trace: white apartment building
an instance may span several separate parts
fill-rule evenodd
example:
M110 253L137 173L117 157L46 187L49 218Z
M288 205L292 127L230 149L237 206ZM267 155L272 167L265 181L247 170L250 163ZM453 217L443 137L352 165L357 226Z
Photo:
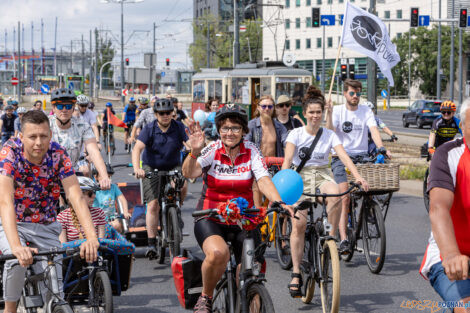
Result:
M333 68L340 41L342 29L340 22L340 15L344 15L346 0L263 0L263 60L282 60L284 53L290 53L294 55L299 66L312 71L317 80L320 80L322 71L323 45L325 45L325 69ZM383 20L390 19L400 19L404 21L386 21L391 39L400 36L409 30L409 23L411 7L419 7L419 15L428 15L432 18L438 18L438 6L439 0L377 0L376 9L378 17ZM366 79L366 57L344 47L341 51L340 57L354 59L356 78L361 80ZM336 20L335 26L323 26L312 28L312 7L319 7L321 15L336 15ZM470 0L454 0L454 17L459 18L460 8L470 8ZM442 9L441 18L451 18L452 0L441 0ZM350 0L351 3L368 11L370 0ZM468 75L466 66L464 72L464 80ZM465 67L468 63L465 55L464 60ZM457 58L454 66L457 73ZM323 27L325 31L325 38L323 41ZM458 49L458 42L456 41L456 49ZM412 45L420 43L412 42ZM448 62L447 59L440 62Z

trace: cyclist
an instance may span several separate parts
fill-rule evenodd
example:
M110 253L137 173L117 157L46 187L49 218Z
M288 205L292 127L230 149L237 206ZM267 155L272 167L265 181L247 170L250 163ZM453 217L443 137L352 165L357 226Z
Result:
M99 183L102 189L110 189L110 181L106 173L106 167L98 147L95 136L92 131L90 125L82 119L73 116L73 110L76 100L76 96L72 90L65 88L52 90L51 97L51 101L54 114L49 116L53 140L65 148L72 162L72 165L75 171L88 171L88 165L84 159L80 160L81 153L84 147L89 157L102 178Z
M149 108L143 109L142 104L141 106L141 110L137 120L135 123L131 133L130 140L129 138L130 143L135 142L136 138L138 135L141 129L146 125L154 121L156 117L153 108L158 98L157 97L153 97L151 101L150 106Z
M7 105L5 109L5 113L1 116L0 121L0 126L2 134L2 146L10 137L14 136L14 122L17 117L14 113L14 107L11 105Z
M167 99L158 99L154 104L153 109L156 119L144 127L140 133L132 152L132 161L134 172L137 178L142 178L144 200L147 204L146 222L148 239L148 248L146 252L147 257L152 258L157 255L156 244L156 239L160 207L158 202L161 183L160 177L156 176L149 179L145 177L145 173L156 169L165 171L172 170L180 165L180 152L184 143L188 141L188 137L183 124L172 119L174 108L173 103ZM140 161L142 150L142 168L140 168ZM184 199L183 193L181 198Z
M177 120L181 122L186 126L188 126L190 121L189 115L187 111L183 109L183 104L182 102L177 100L176 103L176 107L177 111L176 112L177 116Z
M131 132L133 124L135 123L136 117L136 113L137 107L135 102L136 102L134 97L129 98L129 102L125 107L122 115L122 119L125 124L129 127L125 129L125 150L127 150L129 142L129 133Z
M138 101L139 103L139 105L136 111L136 115L138 115L144 110L148 108L149 100L148 98L144 97L139 97Z
M36 110L42 110L42 101L40 100L36 100L33 105L33 108L31 109Z
M374 117L378 127L391 137L392 141L397 141L398 139L393 133L386 125L378 116L374 114ZM377 154L377 149L375 144L373 140L372 141L371 133L372 132L368 131L368 147L369 145L368 151L369 155L373 155ZM373 103L369 101L368 101L363 104L367 106L374 112L374 107L375 107Z
M470 205L470 199L468 195L470 176L470 99L466 99L462 105L461 110L463 137L443 144L436 150L430 166L430 173L428 187L428 191L430 195L430 206L429 215L431 223L431 232L425 254L421 264L420 271L421 275L428 280L436 292L447 302L461 301L462 307L455 307L454 312L468 312L464 307L470 300L470 283L469 274L470 240L468 212Z
M3 254L14 254L21 266L14 266L16 261L9 261L5 263L3 275L5 308L4 312L16 312L16 306L22 292L26 267L33 263L32 255L38 251L60 246L59 235L62 227L56 220L56 210L59 204L60 185L61 183L70 202L76 210L78 219L86 234L87 239L81 246L80 254L88 262L96 261L97 255L97 249L99 245L89 211L80 191L79 185L70 160L65 150L58 143L51 141L51 131L48 117L42 111L32 110L24 114L22 122L23 126L18 138L9 140L3 147L0 153L0 188L4 195L0 200L0 215L1 219L0 234L0 249ZM44 264L38 263L37 267L44 268ZM59 281L62 271L58 269Z
M344 164L350 169L356 180L366 191L369 185L361 176L344 149L338 137L332 130L322 128L322 133L318 134L321 126L325 103L324 95L312 84L308 89L303 101L303 114L307 121L307 125L293 130L289 134L286 140L285 158L281 169L289 169L292 163L297 167L306 156L316 136L320 137L310 157L305 163L300 172L304 185L304 191L310 193L316 193L316 188L319 188L321 193L334 194L339 194L338 186L334 181L329 165L329 155L332 147ZM290 243L293 266L292 280L288 287L292 297L300 297L302 284L300 269L300 263L303 257L307 215L304 211L300 211L296 214L299 219L292 219L293 228L290 239ZM336 236L341 210L340 199L331 197L327 200L328 220L332 224L331 236Z
M111 102L107 102L104 110L101 116L101 123L103 131L103 139L105 143L107 142L108 138L108 129L110 132L110 144L114 144L114 137L112 137L113 132L114 128L112 124L108 125L108 118L107 109L109 108L111 112L111 113L115 115L115 110L114 112L113 106Z
M291 113L292 100L286 95L282 95L278 97L275 109L276 117L277 120L282 123L285 128L286 128L288 132L295 128L302 127L303 125L300 119L293 117Z
M27 111L25 107L19 107L17 111L18 116L14 121L14 128L15 134L14 132L14 137L17 137L19 132L21 131L21 119L22 117L26 112Z
M346 104L333 107L330 100L328 104L327 120L326 127L334 131L342 142L347 153L354 162L356 162L364 157L368 157L368 149L367 132L370 130L372 138L379 150L380 151L386 151L382 142L373 113L367 106L359 104L362 89L362 85L360 81L349 79L344 80L344 90L343 94L346 99ZM350 244L347 238L347 231L349 203L350 199L348 195L343 198L339 229L341 240L339 249L341 253L345 254L349 253L350 248ZM333 154L331 165L335 180L339 187L340 193L346 192L348 188L347 177L344 165L337 155ZM391 153L386 152L389 158Z
M281 198L271 180L262 156L258 148L252 142L243 140L243 136L248 133L248 117L245 110L234 104L227 104L217 112L215 121L221 138L203 149L205 142L203 133L197 124L192 124L190 128L190 140L191 152L183 164L183 175L188 178L196 178L203 175L204 184L201 196L196 210L216 208L219 203L238 197L243 197L249 201L249 207L253 206L253 194L252 190L253 180L257 179L259 188L269 200L281 202ZM217 283L224 273L230 255L226 241L228 235L234 235L236 239L232 243L238 264L241 257L244 234L237 225L224 225L213 219L202 218L195 221L194 232L199 245L204 252L205 258L202 267L203 290L193 311L199 313L211 312L211 306L213 291ZM282 204L285 209L292 210L288 206Z
M456 111L456 106L454 102L450 101L443 101L440 107L441 116L434 120L431 128L431 132L429 136L428 143L428 151L432 157L437 147L448 141L452 140L459 131L462 134L460 127L460 120L454 116Z
M85 95L82 94L77 96L77 104L79 109L78 112L78 116L85 120L92 128L94 134L99 148L101 151L101 147L99 134L97 124L96 114L89 109L88 108L88 107L90 103L90 99Z

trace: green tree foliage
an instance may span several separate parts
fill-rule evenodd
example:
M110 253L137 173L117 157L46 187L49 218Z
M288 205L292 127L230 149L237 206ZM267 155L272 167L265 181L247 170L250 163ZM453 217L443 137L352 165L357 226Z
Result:
M213 14L208 14L194 21L193 26L194 41L189 48L189 53L192 59L194 70L207 67L207 32L209 29L210 51L210 67L232 67L233 47L233 20L228 20L220 21ZM262 22L261 20L246 20L240 21L240 25L246 25L246 32L240 32L239 38L240 44L240 63L250 62L250 51L252 62L260 61L262 57L262 31L260 26Z
M115 55L116 51L112 44L111 38L103 37L98 31L97 44L98 48L97 67L98 71L100 70L102 65L108 62L112 61ZM105 65L102 72L104 77L113 77L113 72L111 64ZM110 82L110 79L102 82L106 84Z
M431 29L420 27L411 30L411 84L419 87L419 89L424 95L433 96L437 95L437 54L438 30L436 24ZM400 95L407 94L409 88L408 83L409 37L410 33L406 32L401 38L396 38L392 41L397 45L397 50L402 60L393 68L395 84L393 93ZM450 78L451 33L450 27L446 26L441 26L441 65L443 72L443 78L441 82L441 91L444 91ZM454 80L458 72L458 28L455 28L454 73ZM463 32L463 50L466 51L469 43L469 35Z

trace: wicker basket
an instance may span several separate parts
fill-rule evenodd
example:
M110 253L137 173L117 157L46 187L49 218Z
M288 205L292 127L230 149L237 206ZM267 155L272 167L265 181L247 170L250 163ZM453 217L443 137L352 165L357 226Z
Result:
M358 171L363 178L368 182L370 187L370 191L381 192L390 192L399 190L399 163L375 164L369 163L371 164L356 164ZM347 173L348 181L355 181L353 176L348 170Z

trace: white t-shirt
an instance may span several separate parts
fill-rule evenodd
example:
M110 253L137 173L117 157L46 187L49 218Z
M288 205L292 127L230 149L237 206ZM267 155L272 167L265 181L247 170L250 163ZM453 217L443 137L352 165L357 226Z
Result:
M341 145L341 142L336 134L331 130L324 128L319 140L313 151L310 159L306 162L305 166L324 166L329 164L329 159L328 159L331 148ZM294 144L296 148L294 154L293 163L297 167L301 162L299 155L300 150L307 152L316 136L310 135L306 130L306 126L296 128L290 131L285 141Z
M368 151L368 131L370 127L377 126L372 110L365 105L358 105L357 110L351 111L346 108L346 104L338 106L334 106L332 117L333 125L336 129L336 133L341 141L347 153L352 154L363 153Z

